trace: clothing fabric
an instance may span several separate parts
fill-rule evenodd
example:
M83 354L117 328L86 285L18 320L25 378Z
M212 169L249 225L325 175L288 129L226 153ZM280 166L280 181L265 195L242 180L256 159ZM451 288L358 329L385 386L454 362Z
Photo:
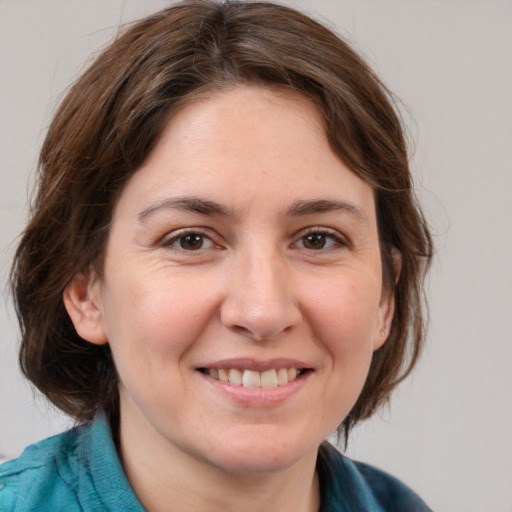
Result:
M30 446L16 459L0 466L0 512L84 512L143 512L144 510L127 481L117 454L108 422L101 413L92 423L78 427ZM368 465L351 461L327 443L320 447L317 465L322 497L321 512L426 512L431 511L417 495L397 479Z

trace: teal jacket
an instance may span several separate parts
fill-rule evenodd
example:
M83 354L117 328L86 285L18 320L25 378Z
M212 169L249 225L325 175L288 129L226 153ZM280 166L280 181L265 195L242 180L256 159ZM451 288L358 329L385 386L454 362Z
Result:
M116 452L108 422L104 415L99 415L92 423L78 427L30 446L23 453L18 459L0 465L0 512L98 512L102 511L121 512L144 512L143 508L129 485ZM426 512L431 511L418 496L397 479L368 465L352 461L342 455L331 445L325 443L320 447L317 465L322 495L321 512Z

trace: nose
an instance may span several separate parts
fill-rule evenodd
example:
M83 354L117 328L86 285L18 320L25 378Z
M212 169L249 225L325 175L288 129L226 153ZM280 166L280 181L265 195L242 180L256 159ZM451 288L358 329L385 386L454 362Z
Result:
M227 327L250 339L258 341L275 339L279 335L296 327L302 320L302 315L294 293L289 270L286 265L277 255L261 253L241 255L237 260L232 262L225 298L221 306L220 314L222 323Z

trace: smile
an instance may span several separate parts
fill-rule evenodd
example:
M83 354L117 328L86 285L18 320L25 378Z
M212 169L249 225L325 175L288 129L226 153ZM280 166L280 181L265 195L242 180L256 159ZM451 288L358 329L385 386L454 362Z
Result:
M225 382L235 386L240 386L248 388L274 388L279 386L283 386L295 380L307 370L293 367L289 368L270 369L265 371L248 370L248 369L243 370L235 368L201 368L200 371L215 380Z

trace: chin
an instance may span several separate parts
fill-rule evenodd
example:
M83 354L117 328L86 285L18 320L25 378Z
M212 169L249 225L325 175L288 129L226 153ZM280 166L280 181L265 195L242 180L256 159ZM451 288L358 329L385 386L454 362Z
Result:
M214 449L209 452L208 457L213 464L231 473L252 475L265 474L283 471L293 466L303 459L312 456L316 457L316 452L320 443L311 443L311 439L307 440L295 440L289 436L285 437L274 434L253 432L241 438L230 437L225 444L221 443L216 444Z
M215 466L222 469L228 473L240 475L263 475L280 472L290 468L300 460L295 454L287 453L280 454L262 453L261 450L258 454L249 452L244 454L228 454L224 457L221 455L213 461Z

